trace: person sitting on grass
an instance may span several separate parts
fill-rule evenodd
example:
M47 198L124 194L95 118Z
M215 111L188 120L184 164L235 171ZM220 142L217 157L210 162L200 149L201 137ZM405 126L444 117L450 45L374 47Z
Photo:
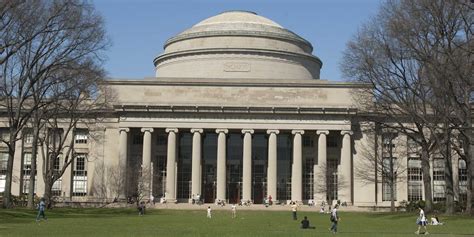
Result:
M307 220L307 216L304 216L304 218L301 222L301 228L304 229L315 229L315 227L310 226L310 223L308 219Z
M431 218L431 225L443 225L443 223L439 221L439 219L437 215L433 216Z

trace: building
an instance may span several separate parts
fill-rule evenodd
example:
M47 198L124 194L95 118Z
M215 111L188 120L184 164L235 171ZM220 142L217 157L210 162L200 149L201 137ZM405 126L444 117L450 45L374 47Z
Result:
M92 130L83 129L73 138L81 155L53 187L55 194L67 199L82 201L119 197L123 198L137 195L163 197L170 202L188 202L198 195L208 204L222 199L229 203L245 201L261 204L266 196L280 202L314 200L317 204L324 200L338 200L354 206L388 206L392 194L381 179L371 183L358 178L355 171L364 155L361 151L370 145L370 136L364 133L364 126L371 126L359 116L352 96L353 92L368 85L323 80L319 78L322 61L312 54L313 48L309 42L274 22L252 12L230 11L206 19L168 40L164 46L164 53L155 58L156 77L143 80L111 80L106 83L115 92L114 117L105 119ZM415 153L398 157L406 167L405 182L397 183L395 200L421 200L423 194L420 163ZM31 140L25 135L15 160L14 195L27 192L29 176ZM444 168L434 160L434 197L444 198L443 177L437 177ZM401 144L409 144L408 138L399 136L396 143L383 143L383 146L395 146L395 154L404 154ZM37 194L41 196L43 191L42 176L37 176ZM455 171L462 181L466 170L461 164ZM5 153L0 158L5 159Z

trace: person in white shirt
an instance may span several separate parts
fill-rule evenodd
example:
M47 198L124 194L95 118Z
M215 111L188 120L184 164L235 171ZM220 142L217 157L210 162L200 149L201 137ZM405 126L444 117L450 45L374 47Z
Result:
M236 218L236 205L234 204L232 204L231 208L232 214L232 218Z
M337 213L338 204L335 204L335 205L331 212L330 216L330 220L332 224L330 230L333 234L336 234L337 232L337 226L338 222L340 219Z
M417 220L418 230L414 233L416 234L420 234L420 230L423 225L425 235L429 234L427 230L426 224L427 226L427 220L424 211L421 207L418 207L420 212L419 211L419 216Z
M292 204L291 208L292 212L293 220L297 220L297 210L298 206L297 206L296 202L292 202Z
M210 206L208 206L207 213L207 218L211 219L212 217L212 211Z

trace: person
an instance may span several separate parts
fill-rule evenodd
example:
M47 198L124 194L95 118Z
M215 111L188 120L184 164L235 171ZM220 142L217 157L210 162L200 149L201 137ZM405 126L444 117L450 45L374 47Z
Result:
M426 224L427 226L427 220L424 211L421 206L418 207L419 211L419 215L417 219L417 223L418 227L417 232L416 230L415 234L420 234L420 230L422 226L424 229L424 233L425 235L429 234L427 230Z
M292 204L291 208L292 212L293 220L297 220L297 210L298 206L297 206L296 202L291 202Z
M139 215L140 216L141 216L145 214L145 202L143 201L141 202L140 203L138 207Z
M40 218L44 218L42 219L47 220L47 217L45 215L45 209L46 205L45 200L44 198L41 198L40 203L38 205L38 214L36 220L37 222L40 221Z
M152 205L154 206L155 204L155 199L153 195L150 195L150 200L149 200Z
M304 216L304 218L301 222L301 228L304 229L315 229L315 227L310 226L310 223L308 219L307 220L307 216Z
M431 225L443 225L443 223L439 221L439 219L437 215L433 216L431 218Z
M272 197L270 194L268 198L269 202L269 206L270 205L274 204L272 202Z
M212 217L212 211L210 206L208 206L207 211L207 218L211 219Z
M232 214L232 218L236 218L236 204L232 204L231 208Z
M340 219L337 213L337 209L339 206L340 205L336 204L335 205L331 212L330 219L330 220L332 223L330 230L333 234L336 234L337 232L337 226L338 222Z

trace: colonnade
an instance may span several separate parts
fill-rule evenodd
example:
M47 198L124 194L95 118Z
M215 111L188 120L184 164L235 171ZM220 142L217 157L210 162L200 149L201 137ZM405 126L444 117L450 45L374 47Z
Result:
M304 130L291 130L293 137L293 149L291 183L291 200L299 202L303 202L303 167L302 144L302 137L305 132ZM352 131L345 130L340 132L342 136L341 159L338 168L338 173L342 174L340 182L344 182L344 188L340 190L339 199L351 204L352 196L352 182L351 139ZM178 128L167 128L165 130L168 135L165 199L169 202L176 202L176 176L177 138ZM217 166L216 189L216 200L226 200L226 137L228 133L228 129L216 129L217 137ZM253 129L242 129L243 139L243 151L242 194L242 201L251 201L252 179L252 139ZM268 138L268 156L267 179L267 196L277 197L277 137L280 132L279 130L267 130ZM192 143L192 165L191 188L193 194L201 193L201 181L202 179L201 168L202 157L201 156L203 129L198 128L194 128L189 131L193 134ZM327 135L331 132L328 130L319 130L315 132L318 136L318 160L317 167L314 171L314 178L316 182L318 178L324 177L327 157ZM149 174L151 166L151 133L155 130L152 128L142 128L143 138L143 147L142 174ZM127 139L130 128L119 128L119 156L121 168L126 172L127 154ZM315 199L320 200L324 200L326 195L323 191L315 193ZM149 184L151 189L151 180Z

